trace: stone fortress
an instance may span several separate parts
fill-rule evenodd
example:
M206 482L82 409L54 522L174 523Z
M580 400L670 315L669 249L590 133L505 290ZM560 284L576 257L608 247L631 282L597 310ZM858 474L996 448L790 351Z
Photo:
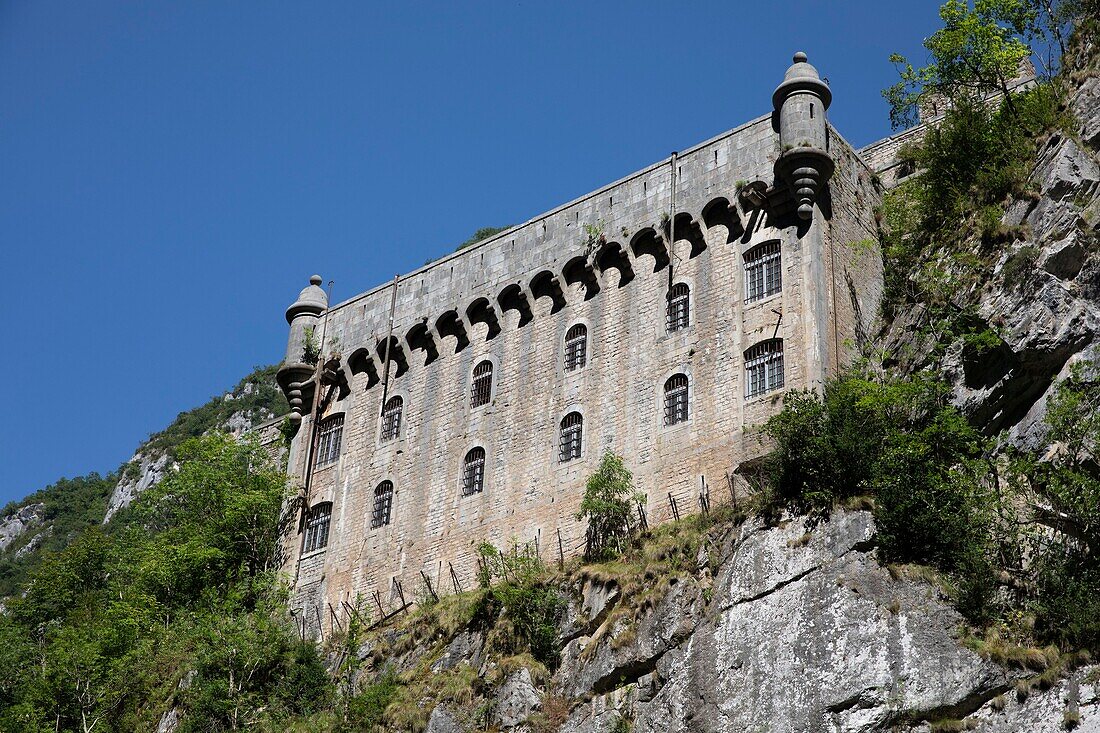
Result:
M301 488L302 509L283 549L302 628L323 633L355 604L387 614L424 592L473 587L478 543L528 547L550 563L584 550L586 526L575 519L586 481L607 449L621 455L647 500L637 511L652 526L746 487L736 470L763 453L757 427L780 408L784 390L817 386L853 360L877 316L883 281L873 213L881 192L875 172L893 164L881 153L873 168L826 120L832 92L801 52L773 93L771 112L533 219L330 308L317 275L285 313L291 329L279 381L293 408L288 473Z

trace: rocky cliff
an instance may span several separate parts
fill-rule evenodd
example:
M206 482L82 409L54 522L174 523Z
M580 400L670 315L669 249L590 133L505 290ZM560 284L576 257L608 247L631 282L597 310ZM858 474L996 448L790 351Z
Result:
M480 730L557 731L561 733L801 731L859 732L880 731L1100 731L1100 667L1047 650L1028 650L1028 662L1014 665L994 662L995 653L966 636L964 620L950 607L936 577L918 569L881 566L875 559L875 526L868 511L843 511L813 528L796 518L769 524L756 518L742 522L693 520L659 530L646 554L653 562L640 566L633 560L578 568L562 577L567 603L559 634L565 643L559 667L551 675L538 663L494 656L494 631L479 627L476 615L452 633L416 639L423 619L402 622L359 649L367 665L395 663L403 680L413 683L420 675L436 681L408 703L423 706L421 719L409 718L409 727L439 733ZM489 680L460 694L442 680Z
M972 420L992 434L1005 429L1012 444L1033 451L1044 448L1043 416L1051 387L1067 375L1074 362L1096 360L1100 326L1100 88L1100 75L1095 66L1095 50L1081 49L1075 88L1064 105L1072 117L1067 130L1047 135L1026 179L1027 194L1008 201L999 228L1012 237L992 263L992 270L978 282L954 295L952 304L959 310L971 308L1001 341L993 349L976 356L968 352L963 338L951 343L938 366L954 387L956 402ZM920 327L928 321L927 305L916 302L901 310L880 339L883 349L900 357L907 369L925 363L936 344L935 336ZM932 260L929 264L947 271L952 265Z

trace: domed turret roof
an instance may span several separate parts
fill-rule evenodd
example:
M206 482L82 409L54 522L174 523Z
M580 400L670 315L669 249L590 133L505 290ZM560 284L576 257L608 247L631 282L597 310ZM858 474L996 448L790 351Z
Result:
M821 98L826 110L831 102L831 91L828 86L821 78L816 68L808 62L805 52L800 51L794 54L792 64L785 73L784 80L776 89L773 94L773 107L778 110L786 96L796 91L811 91Z
M314 315L320 315L328 306L327 295L321 287L322 279L320 275L313 275L310 279L310 285L301 291L296 302L289 307L286 312L286 318L289 323L297 316L303 313L310 313Z

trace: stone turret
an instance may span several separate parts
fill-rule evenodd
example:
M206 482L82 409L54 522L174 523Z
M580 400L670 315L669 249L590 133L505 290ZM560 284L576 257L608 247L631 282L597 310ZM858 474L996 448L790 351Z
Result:
M807 221L811 219L819 193L833 173L834 163L828 151L829 146L826 113L831 101L831 92L827 84L822 80L815 67L808 63L806 54L798 51L793 58L793 63L787 70L783 81L773 93L773 106L778 119L778 129L782 152L775 164L776 181L786 185L795 204L800 218Z
M328 307L328 297L321 287L322 279L320 275L313 275L308 286L301 291L297 299L286 311L286 317L290 330L284 362L277 375L277 379L291 407L290 420L296 424L300 423L307 401L311 398L315 383L316 364L320 348L318 328L320 316ZM312 331L318 353L307 353L307 335Z

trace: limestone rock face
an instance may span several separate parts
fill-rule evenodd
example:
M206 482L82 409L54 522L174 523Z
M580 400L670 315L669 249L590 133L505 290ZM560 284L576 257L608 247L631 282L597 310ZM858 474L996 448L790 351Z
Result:
M927 585L895 580L871 557L873 526L868 513L840 514L808 536L800 520L778 530L746 525L733 557L724 564L712 605L713 615L701 624L683 646L658 665L658 675L667 681L651 702L637 707L635 731L726 731L762 729L773 731L865 731L887 729L907 721L962 716L1009 686L1004 671L960 646L954 634L961 620Z
M127 506L142 492L160 481L169 466L169 458L166 454L154 453L148 456L139 450L130 460L129 464L137 467L136 472L124 472L110 498L104 520L105 524L121 509Z
M1021 731L1032 733L1060 733L1071 729L1079 733L1100 733L1100 667L1095 665L1078 671L1045 692L1033 693L1021 702L1015 694L1006 695L1002 700L1003 708L992 703L986 705L970 718L977 724L973 730L983 733L1015 733Z
M561 635L564 645L561 663L546 684L536 684L528 669L513 671L487 691L485 700L494 729L566 733L741 733L748 730L775 733L929 733L943 721L986 733L1081 731L1100 733L1100 664L1072 670L1045 691L1034 680L1021 696L1016 688L1033 673L1008 670L980 656L961 644L962 619L933 584L891 572L875 559L876 537L872 515L865 511L841 511L813 527L800 518L769 525L756 518L710 539L695 568L684 568L677 578L656 579L651 601L638 611L610 579L583 581L573 589ZM484 633L465 629L454 637L431 667L437 674L461 664L484 665ZM466 710L435 706L426 730L437 733L479 730L482 725Z
M636 733L738 733L742 731L860 733L875 731L929 731L932 721L964 719L977 730L994 732L1064 730L1063 716L1068 709L1081 718L1077 730L1096 731L1100 725L1100 668L1081 669L1054 688L1017 702L1013 679L1003 668L965 648L957 638L962 620L934 587L922 581L896 579L874 559L874 523L868 512L843 512L811 529L800 519L771 528L754 519L729 538L710 593L695 576L675 583L628 637L610 628L570 640L551 686L564 695L587 700L576 706L560 731L614 731L627 719Z
M455 716L442 705L438 705L433 709L428 722L426 733L462 733L463 729L459 724Z
M0 518L0 552L5 549L27 531L40 524L44 516L45 504L38 503L21 507L8 516Z
M541 695L535 687L528 669L522 668L508 676L497 692L493 709L493 720L500 728L511 729L523 723L537 710L541 707Z
M1100 332L1100 185L1100 77L1086 80L1068 102L1077 120L1077 139L1054 133L1040 150L1028 184L1038 195L1011 203L1001 221L1005 228L1018 232L1016 241L1006 245L992 276L976 296L978 315L992 326L1004 342L1000 347L978 355L964 353L961 342L948 350L942 367L954 388L954 403L991 434L1005 429L1014 445L1034 451L1045 445L1043 420L1052 386L1069 373L1074 362L1098 358L1096 334ZM926 352L932 344L912 329L920 317L920 306L898 314L885 341L891 353Z

